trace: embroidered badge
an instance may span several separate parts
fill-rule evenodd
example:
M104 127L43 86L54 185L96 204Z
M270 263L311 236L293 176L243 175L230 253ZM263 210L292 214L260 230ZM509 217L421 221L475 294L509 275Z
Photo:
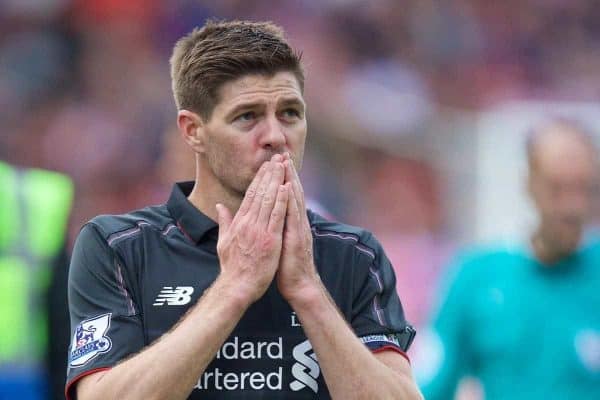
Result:
M109 337L105 336L110 324L111 313L110 313L91 318L83 321L76 327L70 350L69 365L72 367L79 367L84 365L98 355L109 351L112 347L112 343Z

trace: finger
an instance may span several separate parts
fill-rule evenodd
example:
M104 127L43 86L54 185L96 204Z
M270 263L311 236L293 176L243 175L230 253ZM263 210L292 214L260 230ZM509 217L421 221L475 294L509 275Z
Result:
M293 172L290 167L290 165L292 162L287 153L286 154L286 158L283 162L285 169L285 182L289 182L291 183L294 178L294 176Z
M286 168L286 182L290 182L292 186L292 191L294 192L294 196L295 200L298 204L297 203L298 210L305 213L305 209L303 201L303 191L297 174L293 166L293 162L290 160L285 160Z
M283 230L285 219L286 221L286 212L290 190L290 184L282 184L284 185L279 185L275 202L275 204L270 214L270 217L268 225L268 231L275 234L281 234Z
M264 197L267 190L269 184L272 178L273 170L274 163L267 161L265 172L261 180L258 184L257 189L251 204L248 211L246 215L249 217L252 222L257 220L262 203Z
M230 211L227 207L222 204L216 204L216 209L218 218L219 230L219 236L220 236L227 231L232 221L232 216Z
M266 171L267 167L267 163L263 163L256 174L246 192L239 209L238 212L239 215L246 215L249 210L257 191L259 183L260 183Z
M274 162L272 169L271 181L269 182L265 193L262 199L262 202L257 220L257 222L263 226L267 226L269 223L270 216L278 194L279 186L284 183L284 179L285 171L282 163L278 162Z
M304 224L306 228L310 231L311 229L310 223L308 218L305 200L304 191L298 174L290 157L287 161L289 164L287 173L285 174L290 176L290 180L292 184L292 189L297 205L299 215L300 223Z
M294 165L294 164L290 159L290 162L295 179L296 185L296 198L300 205L300 210L304 212L306 211L305 200L304 191L298 174L297 170Z
M289 186L289 190L287 206L286 221L285 219L286 230L290 230L294 231L299 229L299 214L300 212L298 208L298 203L295 197L295 193L291 181L285 184Z

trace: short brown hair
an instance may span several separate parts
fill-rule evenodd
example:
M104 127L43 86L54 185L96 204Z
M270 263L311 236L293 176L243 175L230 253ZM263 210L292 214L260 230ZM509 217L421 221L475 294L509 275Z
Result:
M209 21L201 28L197 28L182 38L175 44L170 61L171 69L172 89L177 109L187 109L197 113L206 120L210 118L211 113L218 102L218 91L223 84L249 74L259 74L272 75L278 72L287 71L294 73L302 90L304 85L304 75L301 64L301 54L295 52L286 41L282 28L269 22L227 21Z

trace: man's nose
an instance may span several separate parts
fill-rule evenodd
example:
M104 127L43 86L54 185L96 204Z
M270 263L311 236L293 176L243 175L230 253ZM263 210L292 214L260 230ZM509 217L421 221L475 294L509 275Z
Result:
M284 148L286 143L286 137L285 133L284 128L281 123L276 116L271 116L265 119L265 124L263 132L261 132L260 142L261 146L272 149L278 151Z

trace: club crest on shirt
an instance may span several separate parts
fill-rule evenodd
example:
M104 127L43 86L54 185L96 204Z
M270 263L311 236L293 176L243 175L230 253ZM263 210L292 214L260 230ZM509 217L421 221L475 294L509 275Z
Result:
M69 363L70 367L78 367L82 366L100 354L108 352L112 348L112 343L109 337L105 335L110 325L111 312L99 316L82 321L76 328L72 341L69 359Z

